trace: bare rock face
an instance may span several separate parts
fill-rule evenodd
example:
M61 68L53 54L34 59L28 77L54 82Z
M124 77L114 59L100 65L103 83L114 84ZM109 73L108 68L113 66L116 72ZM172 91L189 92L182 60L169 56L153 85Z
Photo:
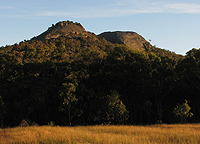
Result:
M77 35L82 34L80 35L88 36L92 34L88 33L80 23L74 23L71 21L61 21L63 22L59 22L54 25L53 23L52 26L47 29L49 30L47 30L38 36L31 39L32 40L47 40L60 37L61 36L66 36L74 34Z
M123 44L132 48L138 50L146 51L146 45L150 43L147 41L141 36L135 32L127 32L117 31L115 32L105 32L99 35L102 38L104 38L112 43L114 43Z

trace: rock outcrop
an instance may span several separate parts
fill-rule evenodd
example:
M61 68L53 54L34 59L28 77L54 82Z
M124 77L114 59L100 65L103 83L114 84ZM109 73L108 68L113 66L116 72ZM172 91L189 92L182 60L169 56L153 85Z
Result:
M42 40L42 41L46 40L53 39L57 38L61 36L69 36L67 35L72 36L74 33L74 35L78 35L80 34L85 36L89 36L92 34L88 32L84 29L84 27L79 23L75 23L77 22L73 23L72 21L61 21L63 22L59 22L54 25L53 23L52 26L47 29L49 30L47 30L38 36L31 39L32 40Z
M114 43L123 44L132 48L138 50L146 51L147 49L147 45L150 43L147 41L141 36L135 32L127 32L117 31L115 32L106 32L102 33L99 35L98 36L102 38L104 38L112 43Z

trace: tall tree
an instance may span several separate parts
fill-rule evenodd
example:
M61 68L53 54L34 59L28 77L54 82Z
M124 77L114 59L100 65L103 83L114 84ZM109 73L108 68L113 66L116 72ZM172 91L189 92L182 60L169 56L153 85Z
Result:
M60 94L61 101L62 103L60 107L60 110L66 113L67 113L68 117L67 116L68 124L68 125L72 126L72 119L76 116L81 114L79 110L75 107L75 105L78 100L76 97L75 93L77 85L72 83L63 83L63 89L61 89Z
M0 127L3 127L4 126L4 122L2 121L4 121L5 107L4 103L1 96L0 97Z
M153 111L152 112L156 114L158 118L158 122L159 120L161 122L163 117L163 113L166 109L165 103L164 101L168 98L166 97L170 95L169 94L174 87L175 83L175 72L174 70L176 62L171 59L167 57L159 57L154 54L149 54L150 62L149 84L149 90L151 91L152 97L151 99L154 101L153 104L155 104L157 110Z

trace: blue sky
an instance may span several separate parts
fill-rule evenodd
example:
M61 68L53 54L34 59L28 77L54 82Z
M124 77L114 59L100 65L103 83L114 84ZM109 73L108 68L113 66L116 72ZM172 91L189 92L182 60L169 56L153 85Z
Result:
M87 31L93 32L96 34L107 31L134 31L141 35L147 40L151 39L151 44L161 48L175 52L183 55L192 48L200 48L200 1L194 0L187 1L185 0L59 0L55 1L45 0L0 0L1 3L0 8L0 46L11 45L18 42L31 39L34 36L36 36L45 31L49 27L59 21L69 20L81 23Z

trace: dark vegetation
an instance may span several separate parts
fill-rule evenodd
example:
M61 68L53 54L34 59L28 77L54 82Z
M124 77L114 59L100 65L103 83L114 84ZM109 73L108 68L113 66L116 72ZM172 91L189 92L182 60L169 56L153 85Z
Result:
M158 122L170 123L177 122L174 116L173 109L179 103L183 103L186 99L194 115L186 122L199 122L200 118L200 101L199 97L200 85L200 51L197 49L190 50L185 57L176 54L168 51L153 47L148 51L137 51L123 45L117 44L113 44L93 34L87 37L80 34L74 37L61 37L44 41L36 41L34 40L21 42L13 45L0 48L0 123L2 127L13 126L18 126L23 119L30 123L36 123L40 125L44 125L50 123L54 123L57 125L83 125L106 124L150 124Z

